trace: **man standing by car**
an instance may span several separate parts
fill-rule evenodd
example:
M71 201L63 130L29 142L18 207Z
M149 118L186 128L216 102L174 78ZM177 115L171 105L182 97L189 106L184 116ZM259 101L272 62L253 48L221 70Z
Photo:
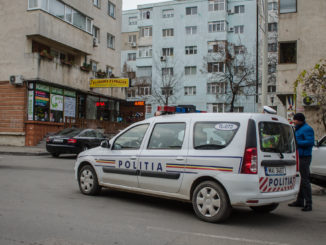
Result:
M299 152L299 167L301 178L301 182L300 189L299 193L295 202L289 204L290 207L303 207L302 211L312 211L312 197L310 181L310 166L312 154L312 148L314 144L314 131L305 121L305 117L303 113L298 113L294 115L293 120L295 127L295 134L297 143L297 147Z

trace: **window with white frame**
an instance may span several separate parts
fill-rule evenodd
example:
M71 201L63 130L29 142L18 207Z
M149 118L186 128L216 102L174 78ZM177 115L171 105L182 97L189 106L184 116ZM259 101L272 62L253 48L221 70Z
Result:
M187 96L191 96L196 95L196 86L185 86L184 89L184 95Z
M208 53L214 53L223 52L224 48L225 48L225 44L223 42L219 41L208 41L207 46L208 44Z
M131 43L136 42L136 35L129 35L128 38L128 42Z
M234 107L233 110L234 113L240 113L244 112L244 107L243 107L237 106L239 107Z
M190 55L197 54L197 46L186 46L185 49L185 53L186 55Z
M74 9L69 6L58 0L29 0L28 3L28 9L41 9L67 22L91 34L92 34L92 19L88 17L80 12Z
M269 93L276 92L276 86L274 85L269 85L268 87L268 91Z
M146 114L151 114L152 112L152 106L153 105L149 104L144 105L146 106Z
M186 15L196 15L197 13L197 7L196 6L194 7L186 7Z
M138 95L144 96L146 95L150 95L151 93L151 87L149 86L139 86L138 89Z
M274 10L278 10L278 3L276 2L269 2L268 5L268 10L270 11Z
M106 72L108 77L111 77L112 73L113 75L113 70L114 68L110 66L107 65L106 68Z
M281 14L286 13L292 13L297 12L297 0L280 0L280 12Z
M161 89L162 95L173 95L173 88L171 87L162 87Z
M115 48L115 36L111 35L113 34L107 33L107 47L113 49Z
M225 94L226 92L226 83L224 82L211 82L213 83L208 83L207 86L207 94Z
M134 98L136 95L136 89L134 88L128 88L128 93L127 94L128 98Z
M146 26L148 27L141 27L140 30L140 37L151 37L152 35L152 27L150 26Z
M208 25L208 29L209 33L216 32L226 31L225 30L225 21L215 21L213 22L209 22Z
M135 61L136 59L136 53L128 53L128 61Z
M277 52L277 43L269 43L268 46L268 52Z
M222 62L208 62L207 65L208 71L209 73L220 72L224 72L224 63Z
M197 70L196 66L186 66L185 69L185 75L196 75L197 71Z
M99 64L95 61L91 60L90 62L92 71L94 75L97 71L97 64Z
M171 67L167 67L169 68L162 68L162 76L173 76L173 68Z
M100 0L93 0L93 5L99 8L100 8Z
M209 0L208 5L208 10L210 11L214 11L225 10L225 0Z
M209 112L221 113L226 111L227 105L223 103L211 103L213 104L209 104L207 105L208 109L208 113Z
M244 25L237 25L239 26L234 26L234 31L236 34L240 34L244 33Z
M234 54L236 55L243 54L245 50L244 46L242 45L238 45L240 46L234 46Z
M268 31L271 32L277 32L277 23L276 22L274 23L268 23Z
M152 9L143 9L140 11L140 15L141 19L151 19L152 11Z
M189 35L193 35L197 33L197 26L187 26L186 29L186 34Z
M115 4L111 3L113 2L108 1L108 12L109 16L113 17L114 19L115 17L115 11L116 7Z
M234 6L234 11L236 14L240 13L244 13L245 11L245 6L243 5L236 5L238 6Z
M166 9L162 11L162 18L173 18L174 16L174 9Z
M271 74L276 72L276 63L271 63L273 64L268 64L268 73Z
M173 56L173 53L174 49L172 48L162 48L162 55L165 56Z
M163 37L175 36L174 35L174 29L170 28L171 29L163 29L162 32Z
M129 18L129 25L137 25L137 16L132 16L130 17Z
M93 25L92 31L93 37L98 41L96 42L100 43L100 29L97 27Z
M152 57L152 46L142 46L144 47L139 47L139 57L143 58L148 57Z

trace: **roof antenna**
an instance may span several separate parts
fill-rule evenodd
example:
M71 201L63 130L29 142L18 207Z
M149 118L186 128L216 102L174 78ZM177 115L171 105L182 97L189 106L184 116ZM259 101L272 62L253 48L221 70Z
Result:
M276 110L275 110L272 108L268 106L263 106L263 109L264 113L271 114L277 114Z

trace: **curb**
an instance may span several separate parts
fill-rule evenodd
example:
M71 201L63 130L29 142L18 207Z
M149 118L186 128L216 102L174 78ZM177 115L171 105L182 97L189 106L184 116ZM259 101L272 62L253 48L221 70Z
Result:
M4 151L0 151L0 155L11 155L26 156L41 156L50 155L50 153L46 152L34 152L36 153L30 152L16 152Z

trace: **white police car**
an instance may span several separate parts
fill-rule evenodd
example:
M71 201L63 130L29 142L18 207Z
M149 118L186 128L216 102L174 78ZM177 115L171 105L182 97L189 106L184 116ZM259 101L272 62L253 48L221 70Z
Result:
M247 206L256 211L267 212L274 210L279 203L295 199L299 189L300 179L297 160L294 134L292 128L285 119L275 115L261 114L227 113L191 113L160 116L151 118L134 124L122 131L108 142L103 142L101 146L81 153L78 157L75 167L75 176L78 181L81 193L88 195L96 195L102 187L111 188L158 196L191 201L196 214L200 219L210 222L220 222L226 219L231 212L233 206Z

